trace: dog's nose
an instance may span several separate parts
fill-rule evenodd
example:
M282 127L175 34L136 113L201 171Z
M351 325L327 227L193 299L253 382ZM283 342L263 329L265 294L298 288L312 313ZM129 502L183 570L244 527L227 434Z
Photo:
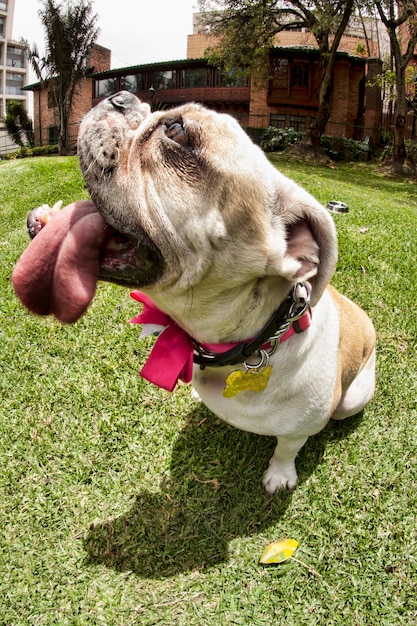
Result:
M125 91L121 91L109 97L109 100L115 109L122 113L125 113L127 109L131 109L134 105L137 100L136 96L129 92Z

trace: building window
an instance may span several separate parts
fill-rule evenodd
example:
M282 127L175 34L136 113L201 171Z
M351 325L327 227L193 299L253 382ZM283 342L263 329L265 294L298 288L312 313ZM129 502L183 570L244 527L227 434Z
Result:
M54 94L52 90L49 90L48 93L48 109L51 109L56 107L56 102Z
M4 37L4 29L5 19L2 17L0 17L0 37Z
M271 114L270 117L270 121L269 125L273 127L281 129L285 129L286 127L286 116L281 114Z
M171 89L176 88L176 78L177 72L174 70L166 70L168 71L153 72L153 87L157 90Z
M291 116L290 121L290 127L294 129L297 132L303 132L305 131L306 123L306 117L300 116Z
M49 145L57 145L58 143L58 131L57 126L49 126L48 129L48 141Z
M117 92L116 78L110 78L108 79L95 80L94 85L94 98L103 98L109 96Z
M309 85L309 64L306 62L294 62L292 65L291 79L291 83L292 87L308 89Z
M0 0L0 10L5 11L7 11L8 3L7 5L7 0Z
M215 81L216 86L227 87L244 87L248 85L248 78L242 75L240 71L235 69L233 69L228 72L216 72Z
M6 72L6 94L11 95L24 95L21 89L23 86L23 75L18 73Z
M288 87L288 68L289 66L288 59L278 58L280 59L274 59L272 65L272 75L273 73L272 86L274 88L284 88L284 89Z
M206 68L186 68L185 71L185 88L199 88L208 86L208 72Z
M24 50L20 48L13 46L7 46L7 54L6 65L10 67L24 68L25 64L24 57Z
M132 93L135 93L143 90L143 85L142 74L135 74L131 75L122 76L120 80L120 89L128 91Z

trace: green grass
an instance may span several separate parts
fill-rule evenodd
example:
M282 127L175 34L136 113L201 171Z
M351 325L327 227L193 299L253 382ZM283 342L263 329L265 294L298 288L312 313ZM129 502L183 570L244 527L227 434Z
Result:
M417 383L416 334L417 184L383 179L371 166L338 165L335 169L313 167L287 161L282 155L270 159L325 203L332 199L347 201L351 212L334 216L340 238L340 259L333 283L367 309L378 331L378 383L374 402L360 415L345 422L333 423L306 444L298 459L300 483L295 492L266 497L261 488L261 479L275 441L231 429L191 399L189 387L182 386L170 396L138 378L138 372L151 343L138 341L138 329L126 323L138 311L124 289L101 283L95 300L86 315L72 327L27 314L14 297L10 279L13 266L27 243L24 220L29 210L43 202L70 201L87 196L75 158L37 158L0 164L0 241L1 265L0 388L0 625L97 625L101 626L200 625L399 625L417 624L417 487ZM295 560L267 569L257 564L265 544L289 536L301 542Z

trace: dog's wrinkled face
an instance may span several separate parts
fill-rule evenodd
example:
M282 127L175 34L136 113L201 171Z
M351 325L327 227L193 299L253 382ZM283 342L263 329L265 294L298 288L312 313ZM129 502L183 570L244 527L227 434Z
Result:
M140 244L142 253L137 255L140 270L147 247L150 280L160 277L164 282L185 287L195 284L212 263L214 251L218 252L225 246L240 246L246 255L254 242L260 247L259 260L264 271L265 249L264 215L259 216L258 211L274 201L268 197L268 186L264 172L253 157L254 146L232 118L215 114L193 103L170 111L150 114L149 109L131 94L121 93L103 102L89 113L82 123L79 140L80 164L93 201L108 223ZM125 272L125 268L114 263L113 271Z
M108 241L108 249L101 266L101 276L117 282L145 286L158 304L178 318L167 297L184 295L182 307L192 291L193 302L221 300L226 290L233 298L234 306L241 306L234 293L255 294L256 306L262 307L267 293L275 293L266 309L273 309L288 292L292 282L312 278L316 283L315 297L319 298L333 271L337 252L333 222L321 205L275 169L233 118L208 110L198 104L189 104L170 110L151 113L148 106L128 92L121 92L103 101L88 113L81 124L78 148L81 168L90 194L99 212L114 231ZM227 298L223 298L222 307L227 306Z

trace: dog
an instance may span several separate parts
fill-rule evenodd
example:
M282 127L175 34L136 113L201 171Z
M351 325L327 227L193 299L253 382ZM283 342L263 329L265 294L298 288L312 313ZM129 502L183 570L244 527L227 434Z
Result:
M143 325L144 332L161 331L142 375L170 391L179 379L190 380L199 398L220 418L235 427L254 433L279 438L262 483L268 494L283 488L293 489L297 484L296 456L309 437L321 431L331 419L343 419L358 413L371 401L375 386L375 330L364 311L329 285L337 260L337 238L333 219L327 210L302 188L278 171L231 116L216 113L196 103L151 113L149 106L127 92L120 92L101 102L82 119L78 143L79 163L92 200L74 203L52 218L23 253L13 275L15 289L25 306L39 314L54 314L63 322L73 322L84 312L93 297L97 279L109 280L136 289L132 295L144 305L143 311L134 321Z

